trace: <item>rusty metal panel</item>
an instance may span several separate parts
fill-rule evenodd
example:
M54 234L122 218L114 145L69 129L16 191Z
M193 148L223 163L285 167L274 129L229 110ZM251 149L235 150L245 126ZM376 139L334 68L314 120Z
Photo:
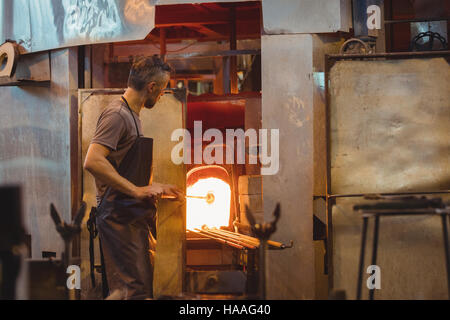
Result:
M305 33L328 33L340 31L348 32L351 25L351 4L349 0L284 0L280 1L268 0L262 0L262 6L264 30L268 34L282 34Z
M72 0L55 1L51 0L3 0L0 21L1 28L0 43L8 39L14 40L22 46L25 51L32 52L47 50L64 47L107 42L135 40L143 39L154 27L155 6L154 1L148 0L94 0L90 1Z
M331 173L331 193L335 194L436 191L450 189L450 101L450 66L442 57L433 59L420 59L381 61L339 61L331 68L329 93L330 99L330 126L331 144L330 151Z
M313 35L262 35L262 129L279 129L279 170L275 175L263 175L263 195L264 217L266 221L273 221L273 211L277 202L281 202L281 215L277 230L271 239L283 242L294 241L294 247L286 251L268 251L267 256L267 294L269 299L313 299L315 295L314 272L313 213L313 141L313 80L311 76L313 71Z
M161 200L158 205L157 242L154 279L154 293L156 297L163 295L178 295L182 293L185 258L184 250L186 229L185 228L185 204ZM179 128L183 128L183 105L171 94L165 94L154 108L150 110L142 110L140 115L144 136L154 138L153 165L153 181L177 185L185 190L186 176L184 165L175 165L171 160L171 149L177 143L170 140L172 131ZM101 112L112 100L119 99L125 89L86 89L79 91L79 100L81 148L81 155L83 164L92 137L95 131L97 120ZM83 288L87 288L84 294L89 296L91 287L89 276L89 235L84 225L82 232L81 248L82 264L82 280ZM83 199L88 203L88 208L95 205L95 184L92 175L83 172ZM95 263L99 263L98 255Z
M0 108L0 184L13 184L17 183L23 186L24 225L32 239L32 258L42 258L41 251L51 251L56 252L59 258L63 248L63 243L50 217L50 203L54 203L56 207L66 221L71 221L70 191L71 187L70 183L69 102L70 81L69 64L69 50L59 50L50 53L52 83L47 87L0 87L0 98L2 102Z

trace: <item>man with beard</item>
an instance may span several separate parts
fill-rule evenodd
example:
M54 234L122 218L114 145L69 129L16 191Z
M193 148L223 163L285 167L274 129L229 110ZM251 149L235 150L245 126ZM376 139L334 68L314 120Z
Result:
M84 168L94 176L97 189L97 209L95 215L96 224L100 238L100 247L102 255L103 279L109 289L104 290L104 297L108 294L125 299L143 299L152 297L152 282L153 276L151 258L151 250L155 242L153 236L156 231L156 200L163 195L175 196L175 200L181 200L184 196L178 188L172 185L152 182L152 157L153 139L143 137L139 115L143 107L150 109L156 104L170 80L171 67L155 55L151 57L139 57L133 62L128 79L128 87L122 97L113 102L103 111L98 120L95 133L87 152Z

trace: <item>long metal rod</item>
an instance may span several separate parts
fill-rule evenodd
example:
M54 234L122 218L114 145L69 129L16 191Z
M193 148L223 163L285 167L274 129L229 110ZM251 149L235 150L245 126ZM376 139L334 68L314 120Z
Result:
M267 245L267 240L263 239L260 246L259 247L259 258L258 256L259 262L259 268L258 272L259 276L259 297L262 301L266 299L266 281L265 268L265 264Z
M247 236L237 233L231 232L226 230L218 229L209 229L212 230L215 232L218 232L231 237L236 237L243 240L246 240L253 243L258 246L260 242L259 239Z
M438 209L426 208L424 209L390 209L368 210L364 210L364 213L368 215L385 216L396 216L400 214L403 216L410 215L434 215L439 214Z
M233 237L229 235L223 234L216 231L212 231L213 234L220 236L224 238L229 239L236 242L244 245L250 249L256 249L259 245L253 242L249 241L245 239L242 239L238 237Z
M256 249L256 246L253 245L242 241L225 236L222 235L217 233L205 231L206 230L202 230L202 231L207 233L212 236L217 237L226 241L242 246L247 249Z
M259 240L258 242L243 238L237 235L233 235L225 233L219 231L219 229L208 229L208 231L210 231L213 233L221 235L225 237L228 237L244 243L246 243L252 246L257 247L259 246Z
M410 19L400 20L402 19L390 20L385 20L384 23L387 24L407 23L416 22L428 22L437 21L450 20L450 17L434 17L432 18L424 18Z
M210 238L223 241L224 244L230 245L240 249L249 248L243 244L228 238L222 237L218 235L210 233L206 231L198 229L196 229L194 230L198 232L202 235L210 237Z
M185 198L189 198L202 199L207 199L207 197L205 196L200 196L186 195Z
M244 244L246 246L250 249L256 249L258 246L259 245L254 242L252 242L248 240L242 238L236 237L218 232L216 231L218 230L213 230L212 233L227 239L230 239L235 242Z
M230 57L244 55L260 55L262 50L256 49L246 49L244 50L227 50L223 51L203 52L199 53L199 52L186 53L182 54L165 54L166 60L179 60L188 59L203 58L226 57ZM130 56L117 56L115 57L109 58L104 62L109 63L130 63Z
M442 220L443 236L444 245L446 262L447 280L448 292L448 297L450 300L450 252L448 234L447 222L447 218L450 217L446 214L442 214L441 217Z
M261 54L261 50L259 49L246 49L242 50L233 50L217 51L200 53L198 52L179 54L171 54L167 55L167 59L170 60L180 59L195 58L199 58L222 57L232 56L245 55L257 55Z
M238 237L238 238L247 240L251 242L253 242L259 245L259 239L241 234L240 233L232 232L231 232L227 230L217 229L213 229L213 230L227 235L230 236Z
M238 249L244 249L244 247L240 245L215 237L207 234L201 231L198 231L198 229L194 230L196 231L192 230L191 230L192 232L197 233L201 235L214 240L223 244L229 245Z
M429 56L445 56L450 55L450 50L443 50L441 51L431 51L409 52L395 52L385 53L363 54L330 54L326 55L326 59L337 60L342 60L360 58L368 59L375 58L396 58L394 57L400 58L402 57L409 58Z
M357 287L357 292L356 299L359 300L361 299L362 283L363 274L364 266L365 250L367 233L368 217L363 217L363 222L362 235L360 253L359 265L359 269Z
M207 199L207 197L205 196L196 196L190 195L186 195L183 197L188 198L203 199ZM161 198L164 199L175 199L176 197L177 196L167 195L162 195Z
M214 233L204 230L194 229L214 237L227 241L232 242L241 246L245 247L249 249L256 249L256 246L248 244L238 240L218 234Z
M376 215L375 219L373 241L372 260L372 265L376 265L377 255L378 244L379 232L379 224L380 216L378 215ZM369 289L369 299L372 300L374 299L375 288L371 289Z
M253 240L258 241L259 244L259 239L253 237L238 233L229 231L227 230L220 229L221 231L226 233L228 234L232 234L239 235L241 237Z
M207 200L209 199L208 196L196 196L190 195L186 195L183 197L187 198L202 199ZM176 197L177 196L167 195L162 195L161 198L164 199L175 199Z
M243 238L248 239L252 241L256 241L258 246L260 242L259 239L249 236L241 234L231 232L227 230L220 230L228 234L234 234L238 235ZM271 240L268 240L267 243L270 246L282 249L285 249L287 246L285 244Z
M416 195L437 194L446 194L450 193L450 190L441 190L443 191L438 191L418 192L412 192L382 193L370 193L362 194L364 193L358 194L332 194L328 195L328 198L334 198L355 197L374 196L378 195L383 196L387 196Z

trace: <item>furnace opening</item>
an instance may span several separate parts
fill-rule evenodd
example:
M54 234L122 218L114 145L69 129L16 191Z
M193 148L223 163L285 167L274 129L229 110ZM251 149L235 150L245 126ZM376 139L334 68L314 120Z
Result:
M228 226L230 217L231 192L231 188L228 182L228 174L225 169L219 166L207 166L195 168L189 172L187 180L187 187L186 192L187 196L186 203L186 229L189 230L199 229L203 226L214 227L218 228L222 226ZM214 201L208 201L204 198L210 193L214 196Z

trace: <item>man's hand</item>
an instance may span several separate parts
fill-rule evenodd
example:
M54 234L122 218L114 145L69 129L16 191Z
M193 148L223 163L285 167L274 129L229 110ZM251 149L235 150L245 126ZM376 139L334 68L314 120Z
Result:
M184 199L184 195L180 189L173 185L164 184L158 183L153 183L147 186L141 187L136 187L134 193L134 197L141 200L154 199L160 197L167 196L171 199L180 201Z
M165 195L170 197L174 197L173 200L178 201L184 201L185 197L184 193L176 186L172 185L164 185L164 191L163 196Z

